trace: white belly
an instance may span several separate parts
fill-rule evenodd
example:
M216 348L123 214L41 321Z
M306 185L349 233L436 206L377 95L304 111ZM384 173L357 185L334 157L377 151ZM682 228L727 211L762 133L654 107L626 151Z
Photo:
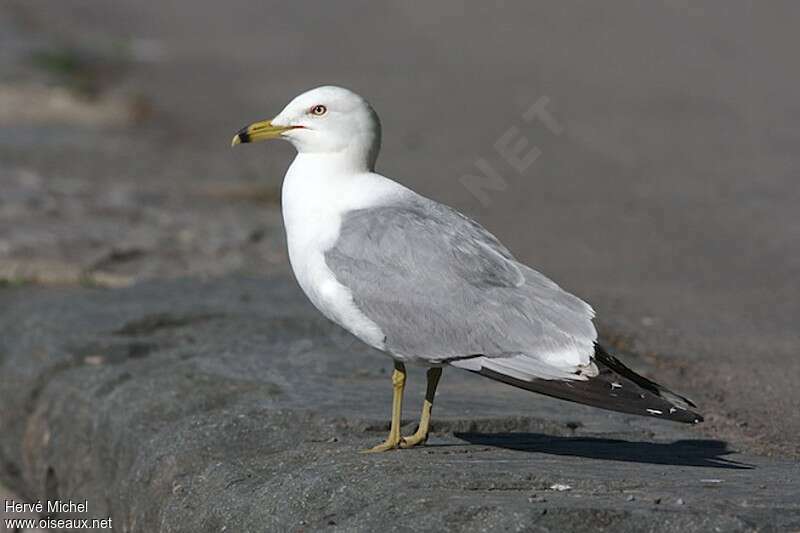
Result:
M368 344L378 349L384 349L385 336L379 327L359 310L353 300L350 290L339 282L325 262L325 252L334 246L339 233L343 214L351 210L375 205L388 195L400 193L405 189L397 184L373 175L362 175L356 179L350 176L345 179L314 171L302 165L302 159L299 155L288 171L283 185L282 206L290 262L298 283L315 307L327 317Z
M324 253L304 247L296 242L289 245L289 257L296 278L301 288L318 310L331 320L352 333L366 343L378 349L383 349L385 337L381 329L358 309L353 300L350 291L337 280L324 261Z

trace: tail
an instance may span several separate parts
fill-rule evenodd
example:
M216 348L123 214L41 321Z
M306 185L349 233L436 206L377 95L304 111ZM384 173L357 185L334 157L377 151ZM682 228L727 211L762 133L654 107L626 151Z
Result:
M671 391L633 371L607 352L597 343L593 360L599 371L597 375L586 380L551 380L537 379L530 381L519 380L484 368L477 372L490 378L513 386L553 397L614 411L658 418L679 422L696 424L703 421L703 417L692 409L697 407L692 401Z

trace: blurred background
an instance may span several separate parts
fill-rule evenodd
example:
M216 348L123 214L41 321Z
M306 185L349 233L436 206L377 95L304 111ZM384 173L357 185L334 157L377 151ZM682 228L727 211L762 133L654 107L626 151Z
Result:
M799 334L800 224L800 71L797 67L799 5L794 2L534 2L467 2L452 0L426 3L211 1L166 0L162 2L5 0L0 7L0 285L87 285L115 288L147 279L239 273L289 277L279 203L281 179L294 154L290 146L277 143L229 149L232 133L248 122L272 117L296 94L321 84L345 85L368 98L381 116L385 138L377 170L471 215L495 233L520 257L594 305L603 338L617 348L637 353L657 367L660 379L695 397L708 417L703 431L760 453L800 456ZM518 146L522 159L507 156L508 146Z

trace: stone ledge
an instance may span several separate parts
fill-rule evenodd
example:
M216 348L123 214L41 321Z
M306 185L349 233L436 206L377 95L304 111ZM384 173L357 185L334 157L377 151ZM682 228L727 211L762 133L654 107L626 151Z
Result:
M510 389L454 369L445 372L437 402L435 435L426 448L376 455L357 453L383 438L390 404L389 358L370 350L320 317L288 278L153 282L122 289L16 287L0 289L0 474L9 487L30 499L89 500L89 517L113 517L115 530L135 532L314 530L370 531L381 530L479 531L487 529L572 531L600 525L618 531L640 531L643 526L666 531L746 530L755 527L785 529L800 528L800 467L795 463L741 455L729 450L725 443L700 438L696 429L595 410ZM405 414L410 430L423 393L422 372L413 371Z

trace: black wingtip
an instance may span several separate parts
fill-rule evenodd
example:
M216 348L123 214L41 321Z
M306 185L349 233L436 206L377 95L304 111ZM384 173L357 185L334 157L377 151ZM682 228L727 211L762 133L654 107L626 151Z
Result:
M696 406L691 401L638 374L621 363L617 358L607 353L601 346L597 345L594 360L599 370L598 375L585 380L553 380L535 379L531 381L524 381L484 368L477 372L492 379L523 389L557 398L604 409L690 424L697 424L703 421L703 416L691 409Z
M610 369L615 373L631 381L652 395L657 397L670 405L666 416L657 409L647 409L646 415L665 418L679 422L697 424L705 420L702 415L689 409L698 407L692 400L671 391L665 387L635 372L626 366L618 359L609 353L599 344L595 344L595 361Z

